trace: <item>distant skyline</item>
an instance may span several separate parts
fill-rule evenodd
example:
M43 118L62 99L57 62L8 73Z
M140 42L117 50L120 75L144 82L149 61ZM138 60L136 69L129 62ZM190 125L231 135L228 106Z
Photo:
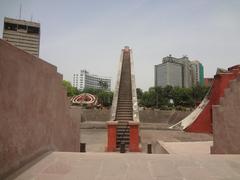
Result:
M198 60L204 65L205 77L211 77L215 74L217 67L226 68L240 63L240 38L239 34L240 30L240 0L172 0L168 1L164 0L128 0L114 1L108 0L96 1L71 0L67 1L59 0L53 0L49 1L45 0L0 0L0 36L2 39L3 23L4 17L19 18L20 3L22 7L21 19L37 21L41 23L40 58L58 67L58 72L62 73L65 80L72 81L73 73L79 73L81 69L85 69L92 73L103 76L112 77L113 83L112 90L114 87L117 73L121 50L126 45L133 49L134 69L136 76L136 86L145 90L154 85L154 65L162 63L162 58L171 54L175 57L181 57L186 54L190 60Z

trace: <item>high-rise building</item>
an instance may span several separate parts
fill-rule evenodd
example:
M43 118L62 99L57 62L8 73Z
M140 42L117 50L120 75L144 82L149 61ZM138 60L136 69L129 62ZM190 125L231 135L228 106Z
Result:
M187 56L183 56L182 58L175 58L170 55L168 56L163 58L162 63L163 64L155 65L155 70L154 74L155 80L155 86L159 86L164 87L167 85L182 87L188 88L198 84L202 84L204 80L203 79L203 67L201 63L197 61L190 61Z
M155 66L155 86L159 86L164 87L168 85L173 86L183 87L182 86L182 67L181 65L176 63L167 62L162 64L156 65Z
M39 56L40 38L40 24L35 22L28 21L15 19L5 17L4 20L3 39L9 42L19 48L25 51L38 57Z
M85 70L81 70L79 74L73 74L73 86L80 90L82 90L86 88L103 89L111 90L111 78L107 77L100 76L91 74L87 71Z
M199 85L203 86L204 84L204 69L202 64L198 61L192 61L191 63L192 69L193 79L192 77L193 81L193 85Z

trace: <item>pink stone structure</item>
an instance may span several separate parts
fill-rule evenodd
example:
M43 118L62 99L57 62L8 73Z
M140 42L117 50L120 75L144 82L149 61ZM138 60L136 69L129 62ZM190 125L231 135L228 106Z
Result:
M66 95L66 91L62 84L62 75L58 73L56 67L38 58L23 51L0 39L0 179L2 179L29 161L48 151L79 151L79 123L70 117L69 108L69 103Z
M220 104L218 105L214 105L213 108L213 145L211 149L211 153L214 154L240 154L240 99L240 76L238 76L238 78L230 82L230 87L226 89L225 90L224 96L220 99Z

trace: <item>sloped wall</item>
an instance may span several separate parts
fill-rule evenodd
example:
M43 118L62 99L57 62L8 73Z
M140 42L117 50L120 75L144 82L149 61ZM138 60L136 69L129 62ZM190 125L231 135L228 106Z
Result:
M70 118L69 107L66 95L66 91L62 85L62 75L58 73L56 67L19 49L0 39L0 179L30 160L39 155L47 151L53 150L64 151L79 151L79 123Z
M230 82L230 88L226 89L225 92L224 97L221 98L220 103L221 104L217 105L213 106L213 146L211 149L211 153L216 154L239 154L240 152L240 117L240 77Z

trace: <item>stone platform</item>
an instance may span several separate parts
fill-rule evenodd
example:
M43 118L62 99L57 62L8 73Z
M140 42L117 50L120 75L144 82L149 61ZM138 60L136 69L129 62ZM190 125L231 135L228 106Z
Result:
M152 154L136 153L121 154L119 153L81 153L59 152L53 152L44 157L33 165L20 171L20 174L11 177L10 179L23 180L77 180L81 179L86 180L140 180L217 180L240 180L240 155L175 155Z
M208 141L190 142L168 142L158 141L159 144L170 154L180 154L187 155L191 154L192 155L205 154L210 154L210 149L213 144L213 141Z

